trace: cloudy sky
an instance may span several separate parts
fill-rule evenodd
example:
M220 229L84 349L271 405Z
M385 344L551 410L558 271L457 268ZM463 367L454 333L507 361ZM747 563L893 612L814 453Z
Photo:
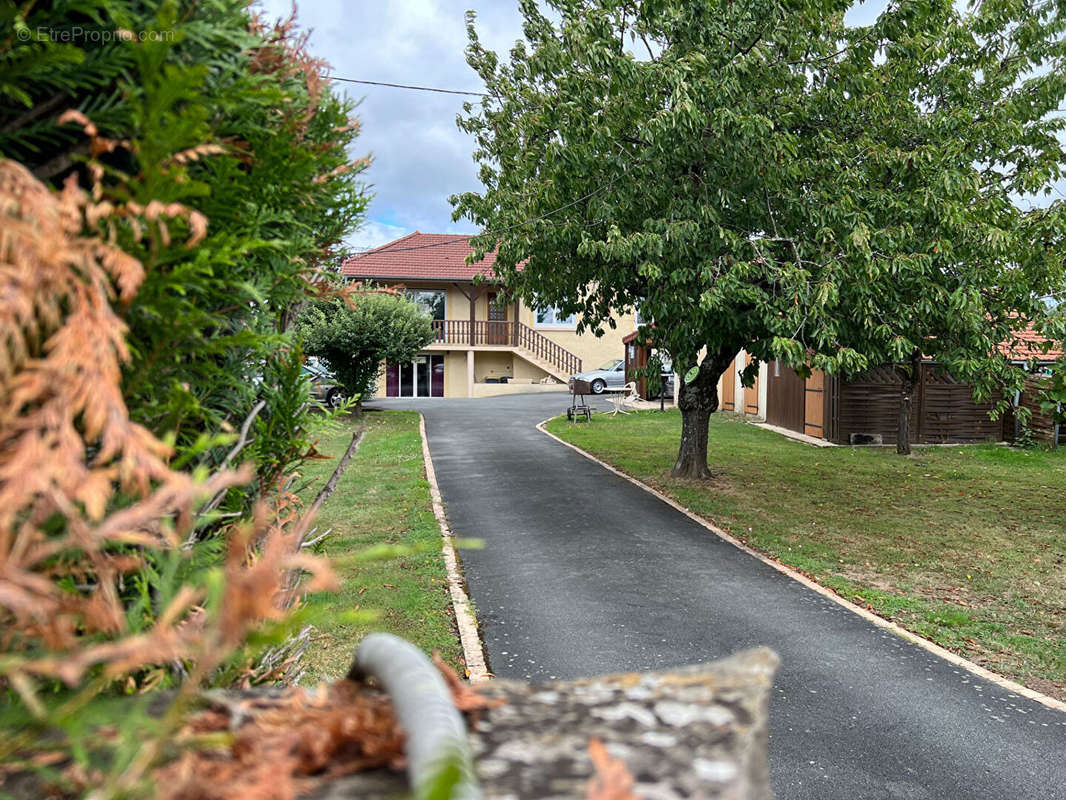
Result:
M372 165L365 174L374 194L367 221L349 243L359 249L388 242L412 231L470 233L474 230L467 222L452 223L448 195L478 188L471 141L454 123L464 100L462 96L337 83L337 89L362 102L357 112L363 126L355 155L371 155ZM464 14L470 7L477 12L479 37L497 52L506 52L522 31L516 0L306 0L298 6L298 23L311 30L310 47L313 54L330 62L335 75L358 79L477 91L484 87L465 61L466 32ZM272 17L288 14L291 0L262 0L261 4Z
M331 63L334 76L472 91L484 89L479 80L465 62L465 11L472 8L477 14L479 35L484 43L503 55L521 34L521 23L515 0L304 0L297 13L300 26L311 31L311 52ZM354 157L370 154L373 164L365 174L374 194L367 221L349 243L357 249L376 246L413 231L473 233L468 222L452 223L448 195L480 187L472 159L473 141L454 125L464 97L381 87L337 84L337 88L362 103L357 111L363 125ZM868 24L885 5L885 0L869 0L855 5L846 20L852 24ZM270 16L287 16L292 0L259 0Z

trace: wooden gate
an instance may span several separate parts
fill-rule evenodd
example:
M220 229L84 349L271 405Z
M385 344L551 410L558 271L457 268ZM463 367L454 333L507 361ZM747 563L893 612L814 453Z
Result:
M721 384L722 388L720 400L720 406L721 410L729 412L735 412L735 389L737 377L736 367L737 367L735 358L726 369L722 376Z
M815 369L805 383L804 433L815 438L828 439L829 435L827 428L827 407L829 403L827 391L827 377L822 370Z
M758 415L759 411L758 396L758 379L757 376L751 387L745 387L743 393L744 407L743 412L748 415ZM753 359L749 353L745 360L745 366L749 365Z
M780 360L774 360L769 366L768 375L766 419L768 423L801 433L804 433L805 409L806 402L805 382L793 369L781 364Z

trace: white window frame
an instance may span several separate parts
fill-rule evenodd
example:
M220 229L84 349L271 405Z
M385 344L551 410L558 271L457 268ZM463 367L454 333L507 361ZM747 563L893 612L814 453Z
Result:
M557 321L557 318L560 313L559 308L555 306L544 306L534 309L534 328L539 329L571 330L575 330L577 326L576 313L570 315L570 317L562 321ZM540 313L551 312L551 321L542 322L539 318Z

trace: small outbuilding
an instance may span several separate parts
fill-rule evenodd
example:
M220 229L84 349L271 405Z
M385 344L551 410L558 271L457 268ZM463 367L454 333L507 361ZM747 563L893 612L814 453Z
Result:
M849 379L826 375L818 369L805 379L778 360L762 365L753 387L743 387L738 375L752 359L742 350L719 381L720 410L763 419L769 424L838 444L895 444L902 382L893 365L881 365ZM996 395L983 402L974 401L971 386L952 377L940 364L924 362L913 400L910 427L912 443L967 443L1014 440L1019 430L1015 415L1007 413L994 421L989 414L1001 397ZM1029 427L1035 438L1057 443L1064 439L1063 432L1039 407L1039 385L1042 379L1038 373L1030 380L1026 391L1013 398L1013 407L1024 406L1034 413ZM1039 336L1024 331L1013 345L1003 347L1004 355L1021 364L1035 358L1047 364L1063 356L1060 348L1043 349Z

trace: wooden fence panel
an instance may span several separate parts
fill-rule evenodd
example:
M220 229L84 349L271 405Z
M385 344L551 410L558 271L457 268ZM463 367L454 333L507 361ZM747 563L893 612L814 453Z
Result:
M998 399L996 395L984 403L974 403L970 385L958 381L929 364L923 365L921 382L912 403L911 427L912 441L918 443L976 442L1002 439L1002 421L990 419L989 413ZM891 365L882 365L852 380L840 380L835 442L848 443L852 434L879 434L884 444L895 444L901 388L899 376Z
M846 445L853 434L881 435L885 444L895 444L900 392L900 379L892 365L876 367L853 379L840 381L837 426L837 441ZM916 426L917 414L912 414L911 423L912 431Z
M826 375L820 370L813 370L811 375L805 380L804 395L804 421L803 432L807 435L819 438L827 438L825 422L826 398Z
M921 437L918 441L933 443L998 440L1002 435L1002 422L989 416L999 395L993 396L988 402L976 403L973 399L971 386L960 382L933 367L926 367L923 371L924 382L921 409Z
M1045 442L1052 442L1055 436L1055 424L1051 416L1043 411L1040 406L1040 397L1043 385L1046 380L1045 376L1034 376L1026 381L1025 387L1020 396L1019 402L1021 406L1028 409L1031 413L1029 427L1035 440ZM1058 445L1066 444L1066 426L1060 426L1058 430Z
M721 392L720 405L722 411L735 412L735 389L737 377L737 366L735 358L727 368L723 374L721 384L722 388Z

